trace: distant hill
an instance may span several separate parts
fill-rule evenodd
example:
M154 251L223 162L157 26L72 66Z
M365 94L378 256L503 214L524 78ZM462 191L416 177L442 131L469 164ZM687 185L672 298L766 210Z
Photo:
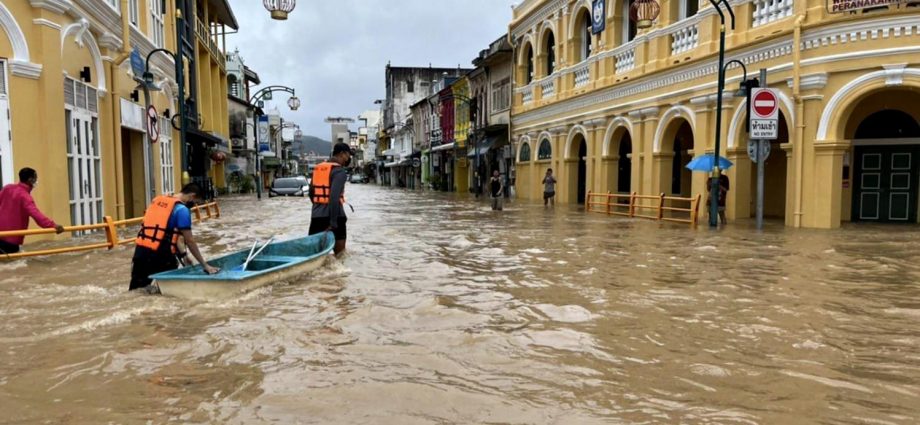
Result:
M328 141L317 137L305 135L297 139L296 137L292 145L292 150L296 155L302 152L305 154L309 154L310 152L314 152L318 155L327 156L331 154L332 144Z

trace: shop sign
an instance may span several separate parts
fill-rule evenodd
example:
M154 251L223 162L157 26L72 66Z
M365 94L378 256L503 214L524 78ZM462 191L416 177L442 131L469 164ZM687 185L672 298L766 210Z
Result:
M911 0L827 0L827 9L829 13L843 13L857 11L867 9L907 3Z
M147 132L145 115L143 107L124 98L120 98L121 126L124 127L141 132Z

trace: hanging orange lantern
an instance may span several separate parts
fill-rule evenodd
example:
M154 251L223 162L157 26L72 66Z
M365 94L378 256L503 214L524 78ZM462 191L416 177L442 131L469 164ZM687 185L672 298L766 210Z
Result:
M638 29L645 29L651 27L653 22L657 19L660 13L660 7L656 0L633 0L630 6L630 19L635 22Z

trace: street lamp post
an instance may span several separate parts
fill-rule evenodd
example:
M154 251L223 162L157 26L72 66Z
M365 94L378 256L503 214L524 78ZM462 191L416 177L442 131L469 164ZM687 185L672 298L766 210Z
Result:
M708 0L720 15L720 42L719 49L717 107L716 115L715 140L714 160L713 175L710 192L710 227L718 227L718 221L719 175L720 173L719 164L721 144L721 130L723 95L725 80L724 56L725 54L725 15L720 5L723 3L731 18L731 26L733 31L735 24L735 17L731 6L727 0Z
M291 110L295 111L300 107L301 103L296 96L294 89L286 86L276 85L272 85L264 88L255 93L249 100L249 105L254 105L256 101L262 102L266 97L270 99L270 94L274 92L285 92L291 95L288 101L288 105ZM256 151L257 190L257 197L260 201L262 197L262 187L263 183L262 179L260 143L259 142L259 133L258 118L260 115L261 107L257 107L253 114L253 125L256 130L254 136Z

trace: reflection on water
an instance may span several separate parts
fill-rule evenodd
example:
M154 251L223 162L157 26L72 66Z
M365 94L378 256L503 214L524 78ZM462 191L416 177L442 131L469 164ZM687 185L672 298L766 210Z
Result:
M758 235L742 223L718 232L584 214L574 209L517 203L496 214L485 203L439 194L417 194L365 186L348 187L357 212L349 219L349 255L314 275L275 285L229 301L202 303L127 293L131 251L127 249L0 264L0 422L126 423L175 421L185 423L741 423L842 423L907 424L920 422L920 234L907 227L853 227L839 231L788 230L777 224ZM252 240L301 235L308 227L309 204L299 199L225 200L225 217L195 228L211 256L251 246Z

